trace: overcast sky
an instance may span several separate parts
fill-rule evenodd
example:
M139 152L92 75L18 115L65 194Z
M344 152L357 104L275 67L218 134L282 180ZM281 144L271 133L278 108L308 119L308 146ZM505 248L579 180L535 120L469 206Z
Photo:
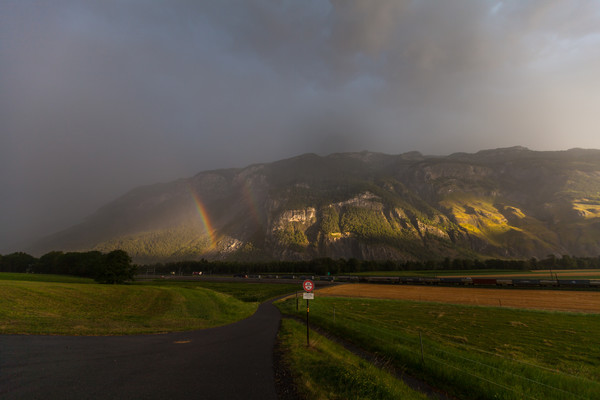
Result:
M0 253L18 250L21 243L80 222L85 216L134 187L190 176L204 170L273 161L307 152L326 153L367 150L396 154L414 150L430 155L520 145L536 150L558 150L576 147L600 148L600 1L387 0L271 0L160 1L140 0L52 1L0 0Z

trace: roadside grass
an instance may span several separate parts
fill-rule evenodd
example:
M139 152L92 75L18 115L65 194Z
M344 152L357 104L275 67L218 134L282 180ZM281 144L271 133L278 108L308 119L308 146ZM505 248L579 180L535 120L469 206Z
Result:
M45 274L17 273L5 272L0 272L0 281L5 280L29 281L40 282L51 282L74 283L95 283L93 279L89 278L85 278L65 275Z
M403 399L407 400L428 399L425 395L414 391L392 375L376 367L354 355L339 345L314 332L311 333L311 347L306 347L306 330L304 326L294 320L284 319L279 332L279 339L285 353L284 358L293 372L294 380L299 391L307 398L320 400L325 399L370 399Z
M196 288L201 287L232 296L244 302L262 302L272 298L296 292L300 288L299 284L283 284L236 282L226 282L204 281L178 281L156 280L152 281L133 282L129 284L145 286L160 287ZM0 272L0 281L7 280L41 282L80 283L96 284L92 278L84 278L65 275L43 274L14 273Z
M200 329L223 325L248 317L256 311L258 304L241 301L226 294L199 287L123 285L109 285L8 280L0 280L0 333L9 334L119 335L167 332Z
M600 349L597 342L600 337L600 315L550 312L392 300L377 300L319 297L310 302L311 324L316 324L368 350L389 358L396 367L404 369L438 387L465 399L588 399L600 398ZM301 308L297 313L295 299L289 299L277 304L284 313L302 317L306 311ZM422 362L420 336L424 349ZM335 306L335 322L332 316Z
M143 286L164 287L194 288L201 287L230 295L243 302L262 302L272 298L292 293L299 290L300 284L281 284L234 282L195 281L169 281L157 280L150 282L140 282L134 284Z

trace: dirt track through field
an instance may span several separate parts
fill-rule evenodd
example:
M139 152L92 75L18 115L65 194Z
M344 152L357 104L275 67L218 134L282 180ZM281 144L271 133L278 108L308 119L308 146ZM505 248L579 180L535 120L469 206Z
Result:
M509 289L498 289L422 286L367 284L345 284L322 289L317 291L317 296L335 296L426 301L487 306L495 306L549 310L592 313L600 313L600 292L596 291L529 290Z

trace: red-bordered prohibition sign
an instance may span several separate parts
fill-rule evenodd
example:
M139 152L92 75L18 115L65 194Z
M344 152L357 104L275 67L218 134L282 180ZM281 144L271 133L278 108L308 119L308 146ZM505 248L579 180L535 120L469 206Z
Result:
M309 280L305 280L303 283L303 287L306 292L312 292L314 288L314 284L313 281Z

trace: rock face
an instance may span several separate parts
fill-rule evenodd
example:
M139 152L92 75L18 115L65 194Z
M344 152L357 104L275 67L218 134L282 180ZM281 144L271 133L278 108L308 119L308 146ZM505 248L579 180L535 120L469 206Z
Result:
M538 152L516 147L483 151L473 154L459 153L444 157L428 157L415 152L397 155L362 152L330 155L326 157L309 154L269 164L254 165L246 168L203 172L191 178L136 189L98 211L81 224L40 241L30 251L38 255L53 250L112 250L118 248L128 251L137 262L147 262L195 259L271 260L276 259L296 260L323 257L340 258L413 260L452 257L474 257L483 256L525 258L567 254L596 257L600 252L600 151L575 149L561 152Z

